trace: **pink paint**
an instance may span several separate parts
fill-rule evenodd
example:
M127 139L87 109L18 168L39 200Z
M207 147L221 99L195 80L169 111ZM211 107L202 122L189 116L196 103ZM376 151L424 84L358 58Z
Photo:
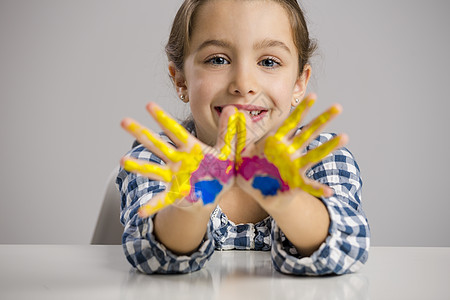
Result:
M240 166L237 172L240 175L247 181L253 178L257 175L264 176L269 176L274 178L280 181L281 185L280 189L282 192L290 189L286 182L284 182L281 176L277 167L271 163L265 158L261 158L257 156L253 156L252 158L244 157Z
M193 172L190 178L191 189L189 194L186 198L189 202L194 202L198 201L196 197L194 188L195 184L201 181L206 181L215 179L219 180L221 184L225 184L235 175L234 162L230 160L221 160L211 154L206 154L202 160L199 165L198 169Z

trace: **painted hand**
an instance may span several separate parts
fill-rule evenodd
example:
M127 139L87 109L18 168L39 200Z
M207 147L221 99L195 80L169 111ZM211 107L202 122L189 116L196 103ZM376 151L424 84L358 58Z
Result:
M278 195L287 191L298 188L316 197L324 196L329 198L333 193L332 189L325 185L306 177L305 172L314 164L320 161L334 150L343 146L347 140L347 135L340 135L314 149L304 153L305 148L322 130L324 126L340 113L341 109L339 105L334 105L303 128L299 134L294 135L301 120L315 101L315 95L310 95L303 100L278 129L275 133L252 145L248 145L242 154L237 159L237 173L239 177L237 183L246 191L257 198Z
M130 133L147 148L163 160L167 165L161 165L146 161L142 161L127 157L122 158L121 163L125 170L143 175L151 179L163 181L167 183L166 191L153 198L139 209L139 217L147 217L168 206L182 201L184 205L200 202L204 205L214 203L219 194L225 191L233 182L235 170L234 165L234 155L232 143L236 134L235 119L237 115L232 109L223 110L219 124L219 134L218 141L215 147L209 147L191 135L180 125L155 104L151 102L146 108L167 135L177 146L176 148L159 138L160 137L131 119L124 119L121 126Z

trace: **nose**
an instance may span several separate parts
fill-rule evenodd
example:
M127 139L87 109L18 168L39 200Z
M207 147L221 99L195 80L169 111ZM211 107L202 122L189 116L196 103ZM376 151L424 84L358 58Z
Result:
M232 73L232 80L230 81L229 90L230 93L236 96L240 96L244 97L250 95L256 95L258 92L258 87L255 71L251 67L244 64L236 65Z

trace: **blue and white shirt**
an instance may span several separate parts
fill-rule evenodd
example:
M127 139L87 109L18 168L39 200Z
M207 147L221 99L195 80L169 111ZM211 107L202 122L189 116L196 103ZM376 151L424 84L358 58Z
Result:
M122 241L124 252L129 262L140 271L146 273L186 273L201 269L211 256L215 250L226 250L237 249L271 251L273 266L282 273L304 275L343 274L357 271L367 261L370 241L369 225L361 206L361 190L362 184L359 168L352 155L345 147L333 152L309 170L306 176L331 187L335 193L331 198L320 198L326 206L330 216L329 235L319 248L310 257L302 257L270 216L255 224L235 224L227 218L218 205L212 213L204 240L195 252L189 255L177 255L169 250L154 237L153 230L153 218L140 218L137 213L139 208L155 195L165 190L165 183L127 172L121 167L116 182L121 195L121 222L125 226ZM141 145L137 145L127 155L139 159L164 164L162 160ZM305 150L313 149L331 139L334 134L320 134ZM161 136L167 140L166 135Z

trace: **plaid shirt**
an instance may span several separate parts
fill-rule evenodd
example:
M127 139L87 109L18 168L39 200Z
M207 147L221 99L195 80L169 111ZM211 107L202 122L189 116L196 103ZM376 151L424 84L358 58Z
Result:
M122 239L123 248L128 261L143 273L184 273L200 270L216 249L221 250L238 249L271 251L274 268L282 273L304 275L341 274L353 272L359 269L367 260L370 240L369 226L361 205L361 189L362 183L358 166L351 153L347 149L343 148L333 152L307 172L308 177L330 186L336 193L330 198L320 198L326 206L330 216L329 235L319 248L310 257L302 257L270 216L255 224L235 224L227 218L218 205L212 214L204 240L196 251L188 256L174 254L156 239L153 233L153 217L143 219L138 217L137 210L156 194L165 190L165 183L149 179L120 169L116 182L121 195L121 222L125 227ZM161 164L165 163L141 145L137 145L127 154L132 157ZM312 149L331 139L334 134L320 134L306 149Z

